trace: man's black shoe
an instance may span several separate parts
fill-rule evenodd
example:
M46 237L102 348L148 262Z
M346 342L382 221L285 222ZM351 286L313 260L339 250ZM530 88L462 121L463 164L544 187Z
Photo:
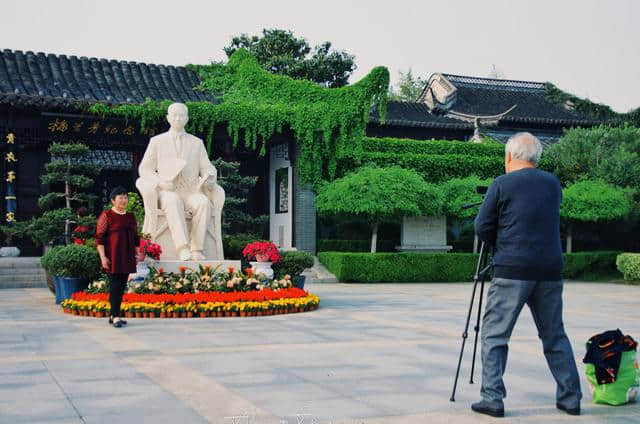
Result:
M580 415L580 409L579 405L577 408L568 408L558 403L556 403L556 405L557 409L561 410L567 413L567 414L576 416Z
M472 404L471 409L475 412L488 415L495 417L504 417L504 408L496 408L492 406L486 401L482 399L482 401Z

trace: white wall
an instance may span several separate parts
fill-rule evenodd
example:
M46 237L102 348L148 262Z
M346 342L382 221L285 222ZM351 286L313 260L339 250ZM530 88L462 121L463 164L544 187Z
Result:
M292 181L293 177L289 159L288 149L288 145L284 145L274 146L270 151L269 190L270 239L280 248L289 249L292 247L292 230L293 186ZM288 175L287 181L288 181L287 197L288 201L288 211L285 213L276 213L276 170L286 167Z

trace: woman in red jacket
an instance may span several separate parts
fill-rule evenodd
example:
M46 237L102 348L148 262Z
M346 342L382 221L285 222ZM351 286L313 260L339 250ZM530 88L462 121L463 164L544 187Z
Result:
M137 233L137 225L135 217L132 213L126 212L126 207L128 202L127 191L124 187L119 186L112 190L110 196L112 208L101 213L97 219L96 234L96 242L103 269L108 273L110 282L110 294L109 298L111 309L109 321L115 327L120 328L128 322L120 318L120 308L123 295L127 285L128 275L136 272L136 253L139 242L139 237Z

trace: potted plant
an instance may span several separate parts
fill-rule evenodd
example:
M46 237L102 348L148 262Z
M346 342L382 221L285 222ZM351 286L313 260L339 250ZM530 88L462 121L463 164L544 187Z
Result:
M41 259L42 266L49 272L57 278L56 295L56 304L61 300L70 298L73 293L87 288L89 282L99 275L100 271L100 262L98 254L96 250L87 246L71 244L72 245L55 247L46 253Z
M269 278L273 278L274 272L270 265L280 262L281 257L275 244L271 242L265 242L257 241L246 245L242 252L243 256L247 259L254 268L256 273L261 273L265 275ZM251 261L251 259L255 259L255 261Z
M276 279L280 279L287 275L290 276L294 286L303 289L306 277L301 275L304 270L313 266L314 264L314 259L312 255L303 251L288 251L284 252L281 252L281 260L276 264L274 264L274 270Z

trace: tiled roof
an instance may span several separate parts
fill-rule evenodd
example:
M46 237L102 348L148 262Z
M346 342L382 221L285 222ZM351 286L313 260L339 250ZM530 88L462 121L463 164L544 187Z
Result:
M501 118L501 122L508 122L530 124L538 123L556 125L594 125L598 122L564 108L550 101L547 97L545 83L536 82L483 78L443 74L446 79L454 85L457 90L456 99L449 111L472 115L496 115L504 112L515 105L514 109L505 116Z
M416 127L450 129L473 130L473 125L456 119L434 114L430 111L426 104L421 103L389 101L387 105L387 111L385 125L390 125ZM374 107L371 113L371 121L379 123L379 115L377 109Z
M0 52L0 102L4 103L43 106L69 106L75 103L86 103L103 102L111 104L142 103L147 97L155 100L192 101L214 101L211 95L193 89L200 81L196 73L182 66L169 66L103 59L28 52L6 49Z

